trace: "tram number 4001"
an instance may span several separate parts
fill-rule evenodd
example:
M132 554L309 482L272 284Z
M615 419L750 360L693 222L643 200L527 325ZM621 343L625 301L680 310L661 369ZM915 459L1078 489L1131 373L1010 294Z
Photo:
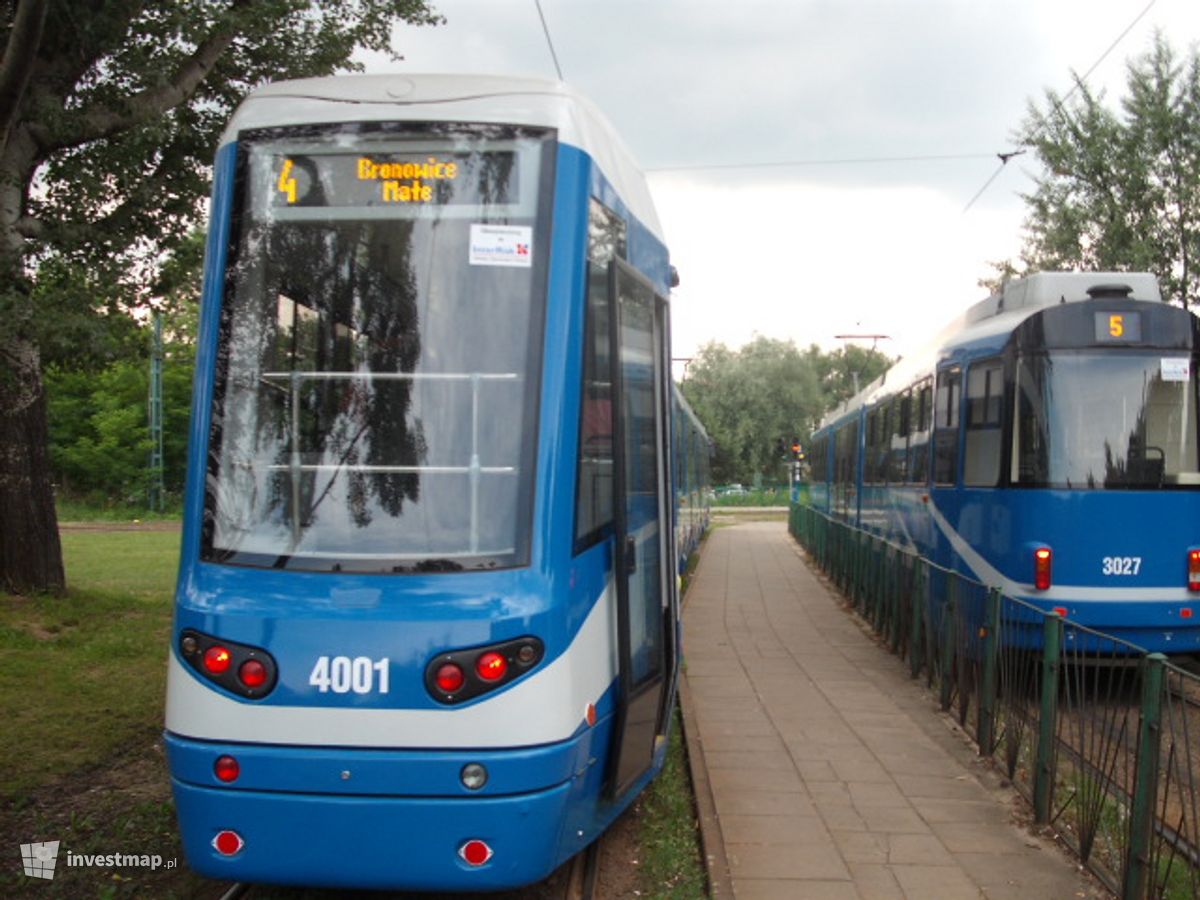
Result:
M308 683L322 693L331 692L341 694L349 693L366 694L377 691L383 695L389 692L389 662L387 658L373 660L367 657L321 656L317 660L311 672Z

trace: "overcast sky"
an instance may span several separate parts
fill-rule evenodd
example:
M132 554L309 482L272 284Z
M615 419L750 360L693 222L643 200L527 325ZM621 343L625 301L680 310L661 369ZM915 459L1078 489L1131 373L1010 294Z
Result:
M1088 79L1089 87L1106 88L1113 103L1123 94L1126 61L1147 52L1155 27L1182 53L1200 42L1199 0L630 0L541 0L565 81L592 98L616 126L647 175L681 284L672 295L674 354L686 358L712 339L737 348L757 334L835 348L842 333L877 333L892 336L879 347L893 355L927 336L985 293L976 282L991 273L987 262L1017 256L1024 210L1017 192L1029 190L1032 160L1016 157L967 212L964 207L1001 165L995 154L1013 149L1010 138L1030 99L1071 88L1071 70L1084 74L1138 20ZM534 0L432 0L448 24L433 29L405 29L396 37L403 63L367 58L368 71L499 73L556 77ZM913 157L956 157L914 161L856 162Z

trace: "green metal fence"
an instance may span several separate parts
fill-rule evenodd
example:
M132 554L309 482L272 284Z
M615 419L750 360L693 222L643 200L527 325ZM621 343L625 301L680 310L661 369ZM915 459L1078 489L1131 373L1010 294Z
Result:
M850 527L806 506L793 505L789 514L789 531L893 651L908 661L912 678L923 678L940 703L976 741L981 755L993 758L1033 806L1036 822L1053 826L1095 875L1126 900L1200 898L1200 678L1158 654L1084 627L925 560L868 532Z

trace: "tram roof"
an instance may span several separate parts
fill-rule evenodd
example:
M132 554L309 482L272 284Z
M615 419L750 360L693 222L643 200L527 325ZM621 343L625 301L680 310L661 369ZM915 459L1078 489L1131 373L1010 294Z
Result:
M914 353L901 356L896 363L857 394L823 416L819 428L827 427L858 408L875 404L912 384L914 380L933 373L936 364L955 352L969 347L981 354L999 350L1021 323L1038 312L1055 305L1085 301L1093 298L1089 292L1115 289L1118 294L1127 290L1129 299L1162 302L1157 276L1151 273L1062 271L1058 272L1039 272L1006 282L999 291L972 305Z
M664 237L643 175L616 131L592 102L562 82L544 79L471 75L441 75L394 74L390 75L344 75L269 83L252 91L235 111L222 137L222 145L234 141L242 130L304 124L374 121L448 121L522 125L557 129L559 141L580 148L592 158L630 210L658 239Z

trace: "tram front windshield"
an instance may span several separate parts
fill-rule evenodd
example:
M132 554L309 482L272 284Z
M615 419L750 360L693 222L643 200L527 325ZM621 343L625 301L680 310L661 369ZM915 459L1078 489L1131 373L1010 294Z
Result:
M1018 361L1011 479L1014 484L1081 489L1171 489L1200 487L1200 463L1198 459L1197 376L1195 362L1182 353L1126 352L1063 352L1022 356Z
M207 480L203 556L211 561L308 570L373 572L454 571L528 564L545 281L553 139L548 132L493 126L405 125L264 131L240 136L235 205L222 313Z

